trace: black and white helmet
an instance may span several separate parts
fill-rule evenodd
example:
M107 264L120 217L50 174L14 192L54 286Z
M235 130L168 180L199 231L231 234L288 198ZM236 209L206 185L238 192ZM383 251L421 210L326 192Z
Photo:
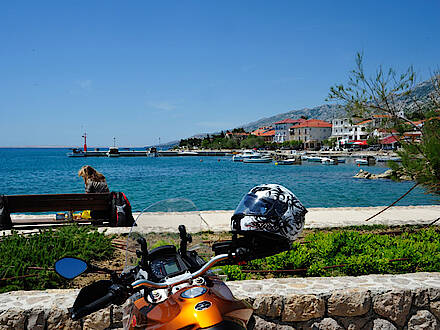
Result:
M231 219L232 232L245 235L253 234L275 239L283 238L285 242L292 243L303 230L305 219L306 209L293 193L289 189L277 184L264 184L252 188L242 199L235 211Z

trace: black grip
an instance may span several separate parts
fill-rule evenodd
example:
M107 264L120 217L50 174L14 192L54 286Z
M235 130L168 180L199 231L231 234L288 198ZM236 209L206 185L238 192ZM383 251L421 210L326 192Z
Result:
M108 306L114 302L118 300L117 297L116 293L112 291L109 292L109 293L95 301L89 304L79 308L76 310L72 311L72 315L71 316L73 320L77 320L82 318L85 316L104 308Z

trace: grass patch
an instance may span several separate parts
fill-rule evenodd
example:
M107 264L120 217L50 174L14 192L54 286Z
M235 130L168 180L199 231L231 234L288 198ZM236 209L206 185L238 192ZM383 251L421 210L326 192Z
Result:
M65 287L69 284L53 271L55 261L64 256L75 256L87 261L103 260L112 257L114 248L110 245L113 237L98 232L94 227L72 225L74 226L63 226L56 230L50 229L40 230L37 234L25 235L14 232L9 236L2 237L0 243L0 293L16 290L34 290Z
M310 232L304 237L303 244L299 242L294 242L292 250L262 259L254 260L243 266L224 266L223 270L230 280L238 280L267 277L283 277L295 274L302 276L342 276L347 275L354 276L372 274L392 274L418 272L435 272L440 271L440 235L439 230L434 228L422 229L415 227L400 227L401 232L392 233L392 235L384 235L379 229L362 231L341 229L335 230ZM256 270L277 271L272 273L252 273ZM298 270L294 273L282 272L285 270Z

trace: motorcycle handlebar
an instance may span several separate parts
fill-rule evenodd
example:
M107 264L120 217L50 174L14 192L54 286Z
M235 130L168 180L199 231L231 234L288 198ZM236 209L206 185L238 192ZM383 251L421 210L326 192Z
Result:
M224 254L218 255L214 257L209 261L201 268L197 271L191 274L188 274L187 278L177 280L174 282L162 283L158 283L146 280L138 280L132 283L132 287L136 287L141 285L157 289L163 289L177 285L187 281L201 276L207 272L211 268L216 264L220 262L228 259L231 257L235 257L235 253L230 254Z
M72 312L71 316L73 320L77 320L82 318L85 316L104 308L108 306L113 303L116 299L117 298L115 292L112 291L95 301L87 305L80 308L76 311L72 311Z

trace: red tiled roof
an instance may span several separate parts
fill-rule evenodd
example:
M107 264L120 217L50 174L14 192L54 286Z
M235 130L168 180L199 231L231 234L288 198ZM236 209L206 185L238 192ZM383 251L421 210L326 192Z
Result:
M268 126L264 127L261 127L257 129L250 133L253 135L260 136L267 132L268 131L273 130L273 127Z
M304 128L312 127L316 127L331 128L332 126L333 125L329 123L321 120L315 119L309 119L311 120L306 120L298 125L293 126L290 128L301 128L306 127Z
M281 121L273 123L276 124L290 124L301 123L305 121L305 120L301 118L299 119L295 119L287 118Z
M365 120L356 124L357 125L362 125L367 123L372 122L372 119L369 119Z
M270 130L265 132L260 135L261 136L274 136L275 134L275 130L273 129L274 130Z
M392 135L389 136L385 138L380 140L380 144L391 144L397 142L398 142L398 140L396 136Z

